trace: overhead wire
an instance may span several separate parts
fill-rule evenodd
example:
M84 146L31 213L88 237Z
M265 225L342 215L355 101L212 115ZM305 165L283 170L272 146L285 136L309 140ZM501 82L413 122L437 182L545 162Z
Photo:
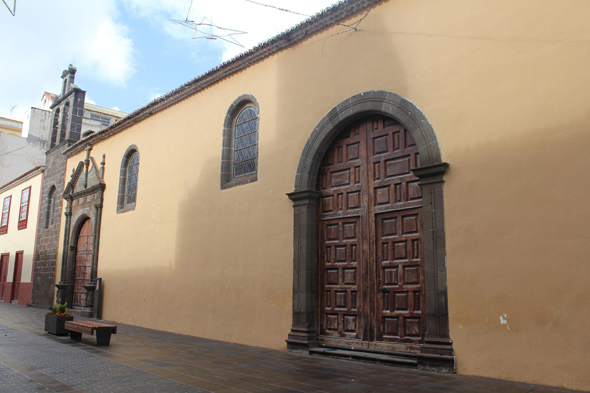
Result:
M377 1L374 1L369 8L361 18L357 21L351 24L351 27L348 29L331 35L327 37L326 38L322 44L322 45L320 52L322 55L323 53L324 46L328 39L341 34L345 33L349 31L356 31L361 22L366 18L372 9L376 2Z
M323 49L326 42L329 38L351 31L356 31L361 22L366 18L372 9L376 2L374 0L370 7L360 19L350 24L345 24L334 22L321 18L319 19L331 24L340 26L347 27L347 29L343 31L333 34L326 38L323 43L320 51L323 55ZM253 0L245 0L248 2L259 5L289 13L290 13L310 18L311 16L302 13L279 7L267 4L261 3L257 1Z
M193 3L193 0L191 0L191 2L187 13L187 17L186 17L185 21L189 21L188 20L190 13Z
M198 23L192 20L189 20L190 12L193 4L193 0L191 0L188 12L185 20L168 19L171 21L194 30L195 32L192 38L197 39L222 40L241 47L245 46L236 40L235 35L246 34L248 32L233 29L225 28L213 23L211 19L205 17ZM225 34L214 34L214 29L225 32ZM211 30L210 34L207 30Z
M16 9L16 0L14 0L13 5L13 9L11 10L9 6L6 2L7 1L3 0L3 2L13 17L14 15L15 17Z
M1 154L0 155L1 156L12 153L19 150L23 149L26 147L21 147L17 149L11 151L5 152Z
M248 2L259 5L279 10L285 12L294 14L310 18L312 16L305 14L290 10L270 5L262 3L252 0L245 0ZM349 25L343 24L337 22L333 22L323 19L326 22L331 24L338 25L355 29L357 29Z

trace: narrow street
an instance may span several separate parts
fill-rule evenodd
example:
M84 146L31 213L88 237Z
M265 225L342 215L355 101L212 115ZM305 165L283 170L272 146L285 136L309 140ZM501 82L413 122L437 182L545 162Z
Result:
M122 324L118 324L118 334L113 335L110 347L96 347L94 336L84 336L79 343L67 337L52 336L43 331L45 310L0 303L0 392L240 392L324 392L347 391L378 392L501 392L508 393L545 392L568 392L568 390L458 375L446 375L375 364L369 364L311 356L296 355L285 352L241 345L169 333Z

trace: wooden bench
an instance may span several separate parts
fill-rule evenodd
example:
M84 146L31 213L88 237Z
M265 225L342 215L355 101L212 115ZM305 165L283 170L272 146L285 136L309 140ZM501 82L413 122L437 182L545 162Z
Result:
M117 326L90 321L65 321L65 329L70 331L70 335L71 339L81 339L82 334L93 335L96 330L97 346L109 346L110 342L111 334L116 334L117 330Z

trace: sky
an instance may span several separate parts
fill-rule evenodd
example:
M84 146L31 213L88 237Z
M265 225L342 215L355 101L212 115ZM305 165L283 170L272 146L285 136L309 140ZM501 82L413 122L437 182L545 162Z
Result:
M244 0L106 0L16 0L15 16L11 15L14 0L5 0L9 7L0 3L0 117L24 120L25 113L31 106L38 106L44 91L59 94L61 86L61 73L71 64L77 68L75 83L86 92L87 102L129 113L209 70L306 19L305 17L281 11ZM193 39L196 31L170 21L170 19L204 22L211 21L214 25L248 33L233 36L244 48L222 40ZM255 0L258 2L308 15L312 15L332 5L336 0ZM205 34L227 35L227 31L209 27L201 27Z

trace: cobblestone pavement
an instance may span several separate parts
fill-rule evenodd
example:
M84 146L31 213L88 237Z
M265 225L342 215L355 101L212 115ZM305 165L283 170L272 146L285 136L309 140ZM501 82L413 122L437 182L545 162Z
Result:
M0 392L209 392L342 392L346 391L423 393L430 392L562 393L568 390L458 375L446 375L375 364L370 364L310 356L296 355L285 352L222 342L169 333L122 324L118 324L118 334L112 336L110 347L96 347L94 336L84 336L81 341L49 335L43 331L44 310L0 303Z

